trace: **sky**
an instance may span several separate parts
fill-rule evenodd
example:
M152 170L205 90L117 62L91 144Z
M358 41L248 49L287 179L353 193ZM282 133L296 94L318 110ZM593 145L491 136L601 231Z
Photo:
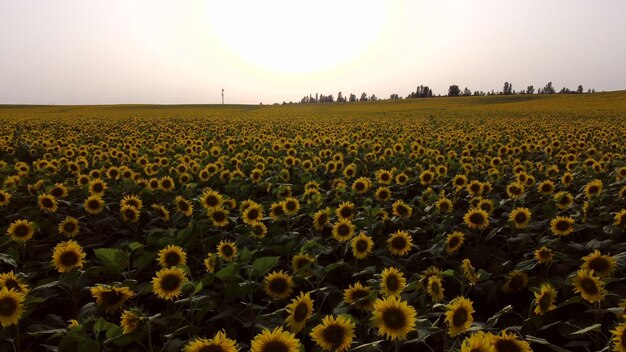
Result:
M395 93L405 97L420 84L427 85L437 94L445 94L453 83L473 90L501 90L505 81L511 82L517 91L533 84L536 89L551 81L556 89L582 87L605 91L626 89L626 0L556 0L546 1L458 0L398 0L384 1L362 0L327 0L305 1L283 0L134 1L128 0L89 1L81 0L0 0L0 104L219 104L223 88L226 104L252 104L297 101L309 94L374 94L381 99Z

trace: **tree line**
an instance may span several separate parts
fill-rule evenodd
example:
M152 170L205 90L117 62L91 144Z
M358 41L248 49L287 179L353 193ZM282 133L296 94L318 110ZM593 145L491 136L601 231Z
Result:
M505 95L547 94L574 94L595 93L595 89L589 89L585 92L583 86L579 85L576 89L571 89L564 87L557 92L552 83L548 82L545 86L537 89L531 84L524 89L518 90L513 89L513 84L509 82L505 82L501 91L492 90L487 92L480 90L472 91L466 86L462 91L458 85L450 85L446 96L452 97L463 96L482 96ZM346 98L340 90L335 98L332 94L328 95L317 93L313 95L304 96L299 103L323 103L369 101L375 101L380 100L375 94L369 95L364 91L359 97L352 93ZM434 95L432 89L424 85L418 85L415 91L411 92L405 97L399 95L394 93L389 96L389 100L437 97L441 97L441 95ZM282 104L287 104L284 100Z

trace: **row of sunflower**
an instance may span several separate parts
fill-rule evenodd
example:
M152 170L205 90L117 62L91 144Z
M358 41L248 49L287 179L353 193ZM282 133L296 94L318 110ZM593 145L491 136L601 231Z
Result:
M0 228L6 235L0 241L0 302L1 346L20 350L239 351L357 350L361 351L414 350L508 351L598 349L626 350L623 292L626 214L626 131L619 121L596 118L569 124L567 120L483 118L432 118L379 116L375 119L347 118L331 125L323 116L317 120L229 116L225 118L175 118L57 119L7 120L0 127Z

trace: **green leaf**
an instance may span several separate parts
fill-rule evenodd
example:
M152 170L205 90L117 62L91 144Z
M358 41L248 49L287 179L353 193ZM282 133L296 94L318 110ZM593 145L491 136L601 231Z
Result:
M278 256L271 256L269 257L262 257L255 260L252 265L252 271L255 275L259 276L263 276L269 272L273 268L279 263L280 257Z
M554 351L559 352L567 352L570 350L555 345L542 338L537 337L529 335L525 335L525 340L531 343L535 343L540 344L546 346Z
M132 250L130 251L134 251L141 248L145 247L145 245L141 243L137 242L133 242L128 245L128 247Z
M217 277L222 280L232 277L237 273L237 268L234 264L230 264L218 271L215 275Z
M601 327L601 325L602 324L598 323L576 331L571 333L571 335L578 335L583 334L594 331L600 331Z
M96 257L106 266L111 266L115 267L122 268L128 263L128 255L124 252L118 249L112 248L99 248L94 250Z

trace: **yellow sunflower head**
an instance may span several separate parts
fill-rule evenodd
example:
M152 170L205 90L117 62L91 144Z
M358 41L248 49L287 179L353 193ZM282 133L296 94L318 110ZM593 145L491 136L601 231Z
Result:
M494 352L533 352L528 342L518 339L518 337L512 333L510 335L507 331L502 331L500 335L496 335L492 337L492 343L494 348Z
M142 313L136 309L129 310L124 310L122 314L121 313L121 318L120 325L124 334L129 334L135 331L138 327L141 322L144 318Z
M378 334L389 340L395 341L400 340L405 340L408 334L415 329L417 311L411 306L407 302L393 296L382 299L377 299L374 303L374 308L372 316L373 325L378 329Z
M183 348L183 352L203 352L207 351L216 352L238 352L237 342L234 340L228 338L224 331L218 331L214 337L210 339L202 338L197 338L192 341L188 342Z
M13 241L20 242L24 242L32 238L35 232L35 223L24 219L20 219L22 220L17 220L12 223L8 228L6 233Z
M462 245L463 245L464 241L465 238L463 233L459 231L455 231L447 236L446 241L446 249L447 253L452 254L458 252Z
M604 283L599 277L595 276L593 271L588 271L581 268L573 279L574 291L581 294L582 298L591 303L600 302L605 298L603 297L608 293L604 287Z
M283 299L289 297L293 291L294 284L291 276L285 273L281 270L282 271L274 271L271 273L266 275L264 281L264 286L266 293L275 299Z
M268 352L272 351L291 352L299 352L300 341L296 338L294 334L287 331L284 331L282 327L278 327L271 331L266 328L251 341L251 352Z
M614 257L606 255L602 255L597 249L595 251L584 257L582 259L584 262L580 268L589 271L593 271L597 277L608 277L612 275L616 268L617 263Z
M344 301L349 304L354 305L358 309L368 311L372 310L374 302L373 291L369 286L364 286L359 282L354 283L356 284L351 285L346 289L344 291Z
M23 303L25 299L25 295L13 289L8 289L7 287L3 287L0 291L0 324L4 328L18 323L23 314Z
M404 289L406 285L406 280L403 273L397 269L393 267L389 267L384 269L381 274L380 285L384 295L387 296L399 296Z
M10 290L14 290L25 295L30 291L28 284L24 280L21 276L17 275L12 271L0 274L0 289L5 287Z
M354 333L355 323L341 316L335 318L331 315L328 315L322 319L322 323L313 328L310 335L315 343L325 351L334 351L341 352L349 349L355 335Z
M534 292L535 300L535 306L534 313L537 315L542 315L556 308L555 304L557 293L555 289L549 284L542 284L538 292Z
M445 314L445 320L448 325L448 334L452 337L454 337L469 329L474 320L472 315L474 312L472 301L464 297L456 297L451 303L447 305L447 310Z
M293 299L290 304L286 306L285 310L289 314L285 321L285 322L292 332L296 333L302 330L305 326L307 321L311 316L313 312L313 302L314 302L311 298L309 293L301 293L300 295Z
M355 258L360 259L365 259L372 252L374 244L372 239L363 232L351 239L351 244L352 252Z
M510 212L509 219L514 225L518 229L525 229L529 225L531 218L531 211L527 208L517 208Z
M570 217L557 216L557 217L551 220L550 224L552 233L558 236L567 236L573 232L574 232L574 220Z
M224 260L226 262L232 262L238 253L238 251L237 247L234 242L227 240L222 240L218 245L217 250L218 256Z
M466 337L463 341L461 345L461 352L495 352L495 348L492 344L492 335L481 331L478 331L470 336Z
M76 242L72 240L67 240L69 241L62 242L56 245L53 250L52 263L58 271L58 272L63 273L71 271L76 268L82 268L86 255L81 246Z
M96 299L96 304L104 308L107 313L118 311L128 299L132 298L135 294L133 291L126 287L122 286L121 287L104 285L98 285L91 288L90 290L92 297Z
M489 220L488 213L482 209L474 208L468 211L464 216L464 221L467 226L471 229L477 229L482 230L486 229L489 225Z
M176 267L165 268L158 271L152 281L153 292L160 298L166 300L172 300L181 295L183 285L187 282L187 279L184 271Z
M158 259L159 265L163 268L181 265L186 264L186 260L187 256L185 252L182 247L174 245L169 245L162 249L158 253Z
M333 225L332 234L335 239L340 242L346 242L351 239L354 235L355 229L355 225L351 221L347 219L342 219L344 220L340 220Z
M413 244L412 238L408 232L400 230L392 234L391 234L387 240L388 250L394 255L399 256L403 256L407 255L411 248Z

